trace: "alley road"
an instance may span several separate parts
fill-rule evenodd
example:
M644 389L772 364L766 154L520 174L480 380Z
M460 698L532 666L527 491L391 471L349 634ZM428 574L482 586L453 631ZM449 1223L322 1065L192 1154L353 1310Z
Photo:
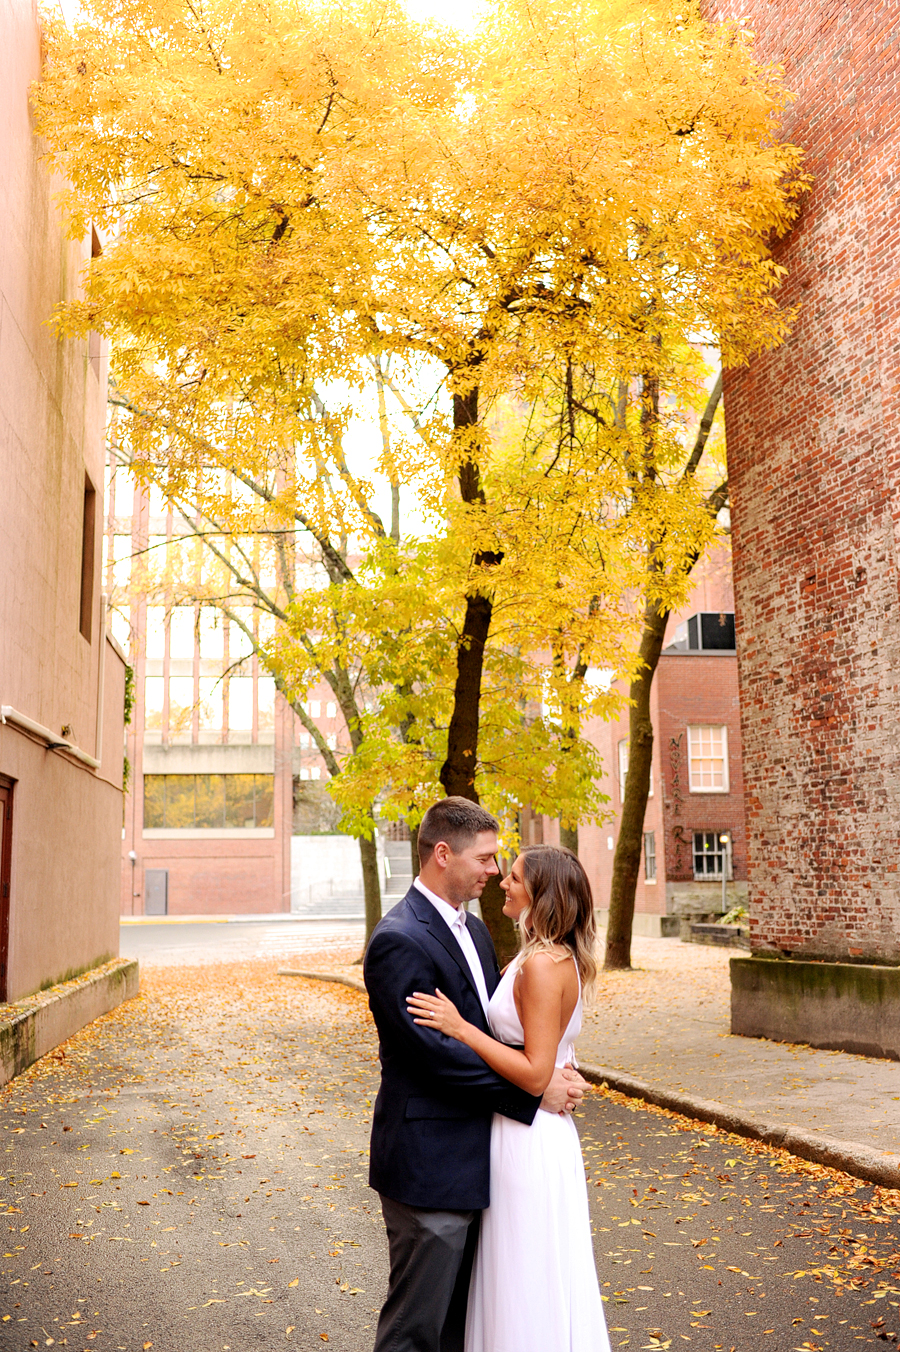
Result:
M363 996L339 986L277 977L275 962L258 961L147 971L140 997L88 1028L1 1092L3 1253L0 1341L2 1352L57 1347L89 1352L242 1352L286 1346L368 1352L386 1277L386 1253L376 1200L365 1184L368 1121L376 1084L375 1043ZM588 1172L596 1252L613 1348L812 1352L884 1346L900 1333L900 1196L685 1120L592 1090L579 1121Z

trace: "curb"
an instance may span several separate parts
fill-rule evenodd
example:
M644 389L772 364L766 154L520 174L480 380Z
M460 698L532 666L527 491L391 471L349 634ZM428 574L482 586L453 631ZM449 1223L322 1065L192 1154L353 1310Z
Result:
M636 1078L610 1068L581 1063L578 1069L590 1083L608 1088L696 1120L707 1122L734 1134L756 1140L775 1148L781 1148L799 1158L835 1169L868 1182L894 1189L900 1189L900 1155L882 1151L860 1144L822 1136L796 1127L759 1118L714 1100L703 1099L683 1092L658 1088ZM365 986L360 981L330 973L279 968L278 975L338 983L366 994Z
M361 981L335 974L322 972L282 968L277 970L277 975L295 977L339 984L367 995L365 985Z
M71 1037L87 1024L139 993L139 967L136 959L118 958L69 981L15 1003L0 1006L0 1085L5 1085L41 1057Z
M658 1088L624 1073L600 1066L581 1064L579 1070L589 1082L615 1090L627 1096L637 1098L697 1120L708 1122L722 1129L787 1151L800 1158L835 1169L868 1182L894 1189L900 1188L900 1155L882 1151L857 1143L834 1139L796 1127L756 1117L714 1100L707 1100L682 1092Z

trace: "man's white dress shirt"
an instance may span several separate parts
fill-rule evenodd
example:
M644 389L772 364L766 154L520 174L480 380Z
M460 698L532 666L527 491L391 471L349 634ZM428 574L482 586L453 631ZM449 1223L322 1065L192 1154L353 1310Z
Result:
M473 940L466 926L466 912L463 907L457 908L428 889L417 876L413 883L435 908L457 940L470 970L485 1013L487 1012L489 998L483 969Z

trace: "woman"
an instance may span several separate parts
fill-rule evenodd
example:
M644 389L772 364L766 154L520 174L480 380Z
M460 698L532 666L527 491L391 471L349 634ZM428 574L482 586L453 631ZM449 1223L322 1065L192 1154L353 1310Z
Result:
M494 1115L491 1140L491 1206L482 1213L480 1239L470 1286L465 1352L608 1352L609 1344L593 1258L585 1178L577 1131L570 1117L539 1112L531 1127ZM555 1068L573 1060L573 1041L582 1026L582 989L593 981L596 969L593 951L595 924L590 884L576 855L564 848L536 846L524 849L501 884L506 896L503 913L518 922L522 949L504 973L487 1009L493 1038L462 1019L453 1003L437 991L433 997L416 991L407 1004L416 1021L467 1044L500 1075L533 1094L541 1095Z

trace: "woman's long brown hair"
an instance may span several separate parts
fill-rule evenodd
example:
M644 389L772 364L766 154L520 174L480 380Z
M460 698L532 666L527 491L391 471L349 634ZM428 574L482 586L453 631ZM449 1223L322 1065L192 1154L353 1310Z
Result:
M584 991L593 984L597 973L595 954L596 924L591 887L585 871L577 856L568 848L548 845L536 845L522 848L523 881L530 904L519 920L522 955L562 947L568 948L574 956Z

